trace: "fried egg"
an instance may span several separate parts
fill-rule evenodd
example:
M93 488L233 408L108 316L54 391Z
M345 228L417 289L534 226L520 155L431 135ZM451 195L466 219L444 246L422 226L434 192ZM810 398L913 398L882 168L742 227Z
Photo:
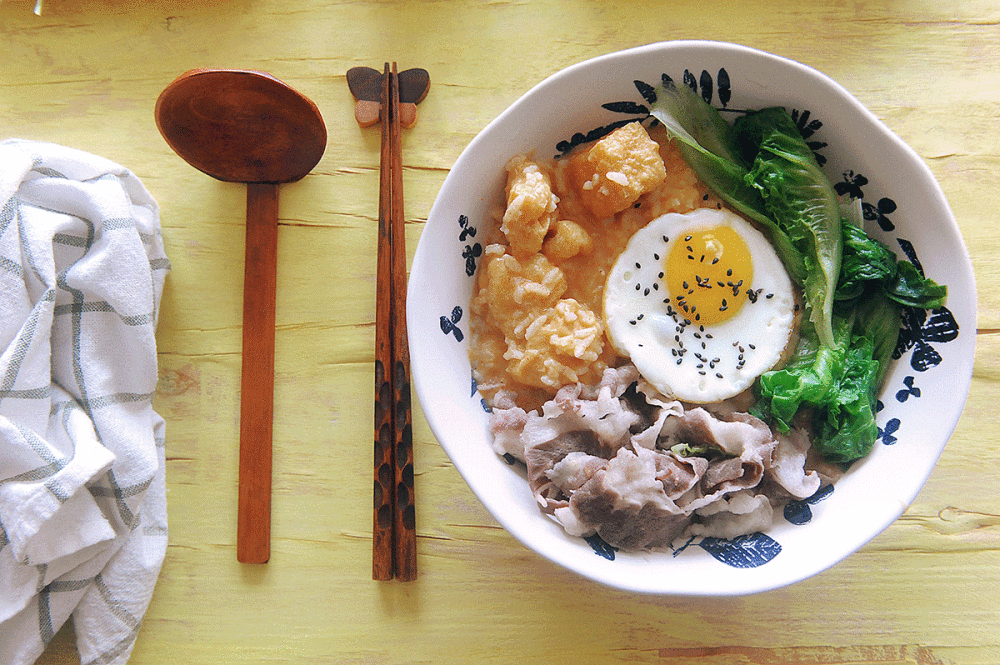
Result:
M684 214L670 213L656 219L634 234L609 274L604 291L604 316L609 339L619 353L629 357L645 380L668 397L695 403L714 403L736 395L750 387L756 377L776 366L791 338L797 320L794 287L775 251L763 234L734 212L704 208Z

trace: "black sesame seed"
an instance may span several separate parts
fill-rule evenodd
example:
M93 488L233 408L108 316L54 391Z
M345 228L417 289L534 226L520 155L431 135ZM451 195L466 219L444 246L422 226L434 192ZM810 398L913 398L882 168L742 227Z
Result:
M755 348L757 347L753 344L748 344L748 347L753 350L757 349Z
M644 296L648 296L650 294L650 290L651 289L647 288L645 289L644 290Z
M659 272L658 275L658 277L662 279L664 277L664 273L663 272Z
M682 286L684 289L688 289L689 287L689 285L687 281L684 281L682 282Z
M703 375L701 376L707 375L707 372L703 371L698 371L699 375Z
M637 320L642 320L644 318L644 314L640 314L639 316L638 314Z
M637 321L635 320L630 320L629 323L634 326L635 325L637 324Z
M640 284L636 284L636 289L638 292L641 288L641 286Z
M688 242L692 240L693 236L691 235L687 235L685 238L685 242Z
M655 253L653 255L655 260L660 260L660 258L659 254Z
M697 333L694 333L694 337L697 339L701 339L702 335L698 332L695 332Z
M727 276L732 276L733 272L734 271L730 268L731 269L727 269Z
M722 377L724 376L720 373L716 373L716 377L720 379L724 378Z
M701 363L700 363L696 365L697 370L698 369L701 369L705 366Z
M718 264L719 260L718 258L714 258L712 261L712 265Z
M635 262L635 266L637 269L641 269L641 264L639 262Z
M683 358L678 358L676 362L677 366L678 365L682 364Z
M654 283L652 288L655 290L658 290L659 288L659 283L655 282Z
M664 235L660 237L662 237L663 242L669 242L669 240L668 236Z
M702 254L699 260L699 262L703 262L705 257L706 256Z
M705 336L708 339L713 339L713 335L709 333L706 333Z
M767 299L771 299L774 295L773 293L769 293L765 295L766 300Z

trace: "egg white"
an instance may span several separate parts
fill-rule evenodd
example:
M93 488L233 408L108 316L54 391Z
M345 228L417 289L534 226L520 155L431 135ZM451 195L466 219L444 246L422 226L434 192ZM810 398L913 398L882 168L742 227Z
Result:
M701 209L685 214L670 213L656 219L633 235L608 276L604 294L604 316L609 339L619 353L629 357L642 376L664 395L692 403L713 403L732 397L747 389L760 374L776 366L794 330L796 305L793 286L778 256L764 235L735 213L725 210ZM703 325L675 305L678 294L671 293L664 275L665 260L676 243L692 232L725 225L737 231L751 252L752 274L751 284L740 287L753 293L733 317L714 325Z

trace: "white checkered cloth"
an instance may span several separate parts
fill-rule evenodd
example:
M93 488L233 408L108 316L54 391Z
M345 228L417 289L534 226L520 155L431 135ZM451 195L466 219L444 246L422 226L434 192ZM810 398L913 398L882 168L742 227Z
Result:
M165 555L167 534L164 464L164 423L151 406L158 375L154 334L163 282L170 266L164 252L157 205L135 175L109 160L49 143L9 140L0 142L0 494L0 664L32 664L61 625L72 615L82 663L125 663L129 658Z

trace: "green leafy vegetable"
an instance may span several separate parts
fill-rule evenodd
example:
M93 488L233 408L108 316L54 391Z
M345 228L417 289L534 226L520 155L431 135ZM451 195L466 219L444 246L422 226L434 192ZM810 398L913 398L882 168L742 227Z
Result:
M780 430L787 430L803 406L812 414L813 445L828 460L847 463L867 455L876 440L875 405L878 391L895 350L899 333L901 307L917 302L935 308L942 305L947 289L922 276L909 261L898 261L889 248L866 235L864 231L845 219L843 224L844 252L833 322L835 345L821 345L812 325L804 322L799 344L791 361L783 369L764 373L757 383L759 400L755 408L755 415L771 422Z
M947 289L924 277L910 261L898 261L890 248L868 236L860 226L860 202L846 216L831 186L788 112L777 107L747 113L730 126L716 110L687 87L667 84L657 89L651 113L679 143L682 155L699 176L722 200L764 228L792 279L802 287L809 316L802 323L798 345L785 368L764 373L757 382L758 401L751 412L786 432L797 418L811 419L814 447L830 461L847 463L868 455L877 437L875 413L876 395L897 345L901 307L942 307ZM677 454L704 454L687 448Z
M670 448L671 452L680 457L702 457L711 460L732 458L736 456L727 452L718 446L710 445L693 445L686 443L681 443L675 445Z
M832 311L842 249L841 214L836 195L787 111L778 107L749 113L738 119L731 128L716 110L685 86L665 85L660 88L651 112L682 145L682 154L702 180L728 203L764 227L793 280L802 285L810 318L822 343L833 344Z

